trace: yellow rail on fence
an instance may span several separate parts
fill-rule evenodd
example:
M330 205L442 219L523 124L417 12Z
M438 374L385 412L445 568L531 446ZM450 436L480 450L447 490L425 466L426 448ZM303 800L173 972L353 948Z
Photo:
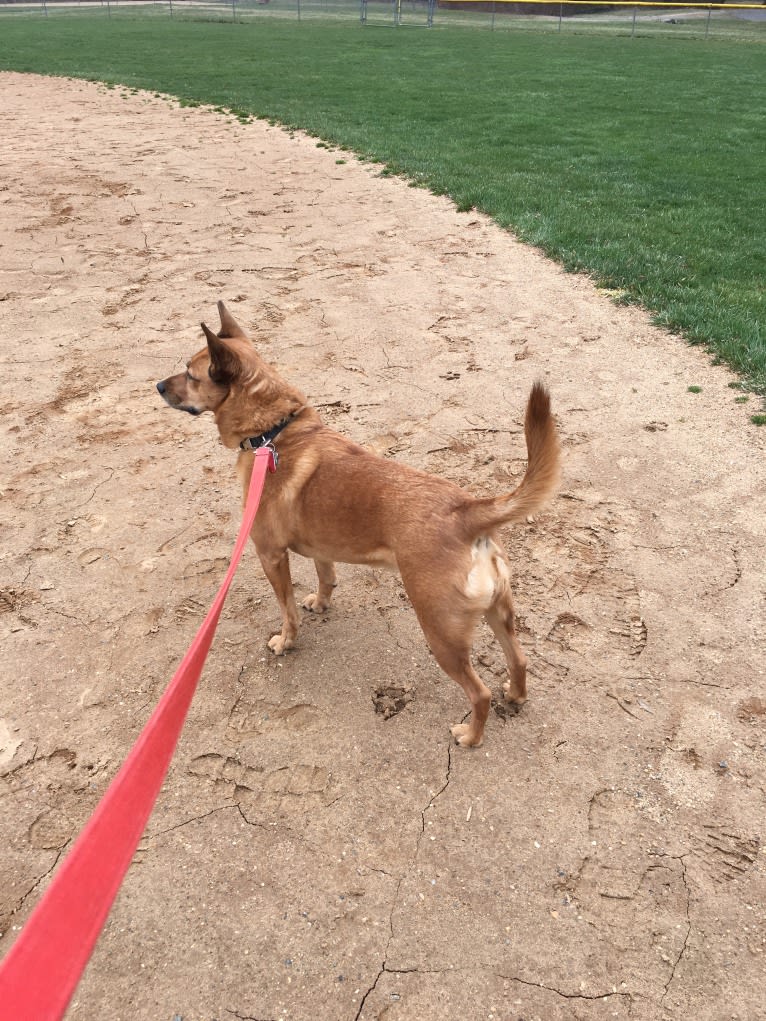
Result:
M766 10L766 3L706 3L688 2L681 0L676 3L651 0L558 0L562 4L568 6L583 6L636 7L671 8L725 9L743 9ZM541 4L549 6L557 0L439 0L439 7L453 2L462 5L472 3L520 4Z

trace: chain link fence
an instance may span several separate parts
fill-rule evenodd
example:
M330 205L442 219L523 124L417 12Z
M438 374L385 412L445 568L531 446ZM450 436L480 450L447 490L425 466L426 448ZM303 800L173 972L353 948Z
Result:
M94 13L110 18L133 18L160 17L197 20L243 22L267 18L299 20L314 19L354 20L364 26L413 27L439 29L453 26L478 28L492 31L519 30L640 35L670 33L676 36L766 39L766 0L761 4L681 4L637 2L598 3L591 0L525 0L519 3L514 0L0 0L0 18L7 15L47 17Z

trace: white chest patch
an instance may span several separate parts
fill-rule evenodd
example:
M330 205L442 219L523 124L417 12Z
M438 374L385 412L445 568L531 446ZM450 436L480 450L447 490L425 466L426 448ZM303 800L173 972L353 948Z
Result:
M482 610L492 605L499 590L509 583L509 572L501 551L492 540L486 537L479 537L474 542L471 548L472 565L466 579L465 594L471 600L477 603Z

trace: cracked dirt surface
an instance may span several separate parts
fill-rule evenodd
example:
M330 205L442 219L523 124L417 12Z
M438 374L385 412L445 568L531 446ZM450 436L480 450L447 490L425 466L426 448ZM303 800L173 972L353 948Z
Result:
M539 520L506 534L530 675L530 702L516 715L496 703L481 750L453 748L448 729L465 709L462 693L432 662L397 578L344 566L333 611L306 620L296 652L277 662L264 644L279 620L276 605L250 551L235 581L204 676L155 812L68 1016L89 1021L329 1019L336 1021L765 1019L764 852L766 431L751 427L726 371L579 278L569 276L483 219L296 134L97 85L4 74L0 189L2 521L0 744L0 951L4 951L122 760L184 652L223 575L237 525L239 500L231 454L219 446L212 422L175 414L161 404L152 384L179 368L200 343L197 324L224 298L261 347L341 430L376 449L488 493L512 488L525 460L520 418L531 381L541 376L551 387L566 456L562 494ZM499 696L503 677L499 648L481 632L476 665ZM303 596L313 581L309 566L295 559L296 586Z

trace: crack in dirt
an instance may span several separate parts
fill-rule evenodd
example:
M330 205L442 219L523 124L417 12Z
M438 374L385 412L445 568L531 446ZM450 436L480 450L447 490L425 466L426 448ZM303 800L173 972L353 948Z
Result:
M451 737L447 749L447 764L445 780L441 788L431 795L427 804L421 811L421 832L417 842L416 850L413 862L417 859L420 848L421 839L425 831L426 822L425 815L428 810L432 808L437 799L442 795L449 785L451 780L453 743ZM463 718L464 721L471 714L466 714Z
M622 698L610 691L605 691L606 696L614 700L625 713L635 719L640 720L641 718L630 709Z
M236 803L235 805L225 807L232 807L236 808L244 822L249 826L266 830L267 828L265 823L255 822L248 818L240 804ZM325 856L329 860L329 856ZM308 842L305 842L308 847Z
M184 820L174 825L162 830L153 831L147 835L146 839L150 841L156 838L178 830L194 822L197 822L208 818L215 814L235 808L240 808L235 803L214 808L207 812ZM138 850L146 850L146 847L139 846ZM248 820L244 820L252 826L257 824L250 824Z
M734 568L734 578L719 587L709 589L702 594L705 596L718 596L734 588L742 578L743 572L739 550L736 546L732 546L729 551L733 560Z
M357 1011L353 1021L359 1021L366 1002L368 998L375 990L379 981L385 973L390 970L387 967L387 958L388 952L393 936L393 916L398 899L401 886L404 879L404 875L399 878L394 896L390 915L389 916L389 926L390 930L384 953L384 958L382 964L377 973L374 980L362 997Z
M684 886L685 894L685 908L687 928L682 945L676 959L672 964L670 975L664 987L664 991L659 1004L664 1004L665 999L669 993L670 987L674 980L676 971L682 960L687 948L692 928L690 913L691 892L687 880L687 872L685 860L686 855L675 856L665 854L660 857L667 857L672 860L680 862L681 868L681 878Z
M596 993L574 992L568 992L551 985L526 979L513 975L507 975L500 972L490 971L489 973L504 981L516 983L531 988L536 988L553 994L567 1000L602 1001L615 997L624 998L631 1007L634 999L629 992L612 989L608 991ZM359 1021L367 999L375 989L383 974L396 975L442 975L457 974L463 971L475 972L475 968L444 968L428 969L413 967L389 968L385 961L372 984L365 994L353 1021Z
M89 634L93 634L93 627L95 622L88 622L75 615L69 614L58 608L47 606L45 608L47 612L52 613L74 623L79 626L85 629ZM40 627L39 622L27 620L17 613L20 619L31 624L35 627Z
M71 517L73 513L88 505L92 502L100 488L110 482L114 476L115 472L115 469L110 467L103 466L108 473L108 476L97 483L94 487L89 497L82 502L72 507L71 511L67 515Z
M37 878L27 890L21 896L14 907L9 908L7 918L8 921L15 915L22 910L29 897L33 895L42 882L55 871L59 863L71 841L69 839L62 847L58 849L55 859L49 868ZM0 921L0 927L5 930L6 921Z
M228 1013L239 1019L239 1021L276 1021L276 1018L264 1018L256 1017L255 1015L243 1014L235 1010L229 1008L225 1008Z
M396 911L402 885L406 877L417 862L426 826L426 812L433 807L438 798L444 793L451 781L453 744L451 737L447 746L447 764L444 782L441 787L430 795L427 803L421 811L421 829L416 841L415 851L407 867L398 879L392 900L389 916L389 934L383 955L383 960L374 980L361 999L354 1021L359 1021L366 1002L385 973L394 974L401 974L418 973L422 969L414 968L402 968L392 969L388 967L388 957L389 949L394 938L394 915Z
M632 995L628 992L622 992L613 989L608 991L595 994L589 994L581 991L577 992L566 992L555 987L543 983L495 972L496 977L526 986L540 989L554 994L568 1000L584 1000L588 1001L605 1000L616 996L626 998L631 1005L633 1001Z

